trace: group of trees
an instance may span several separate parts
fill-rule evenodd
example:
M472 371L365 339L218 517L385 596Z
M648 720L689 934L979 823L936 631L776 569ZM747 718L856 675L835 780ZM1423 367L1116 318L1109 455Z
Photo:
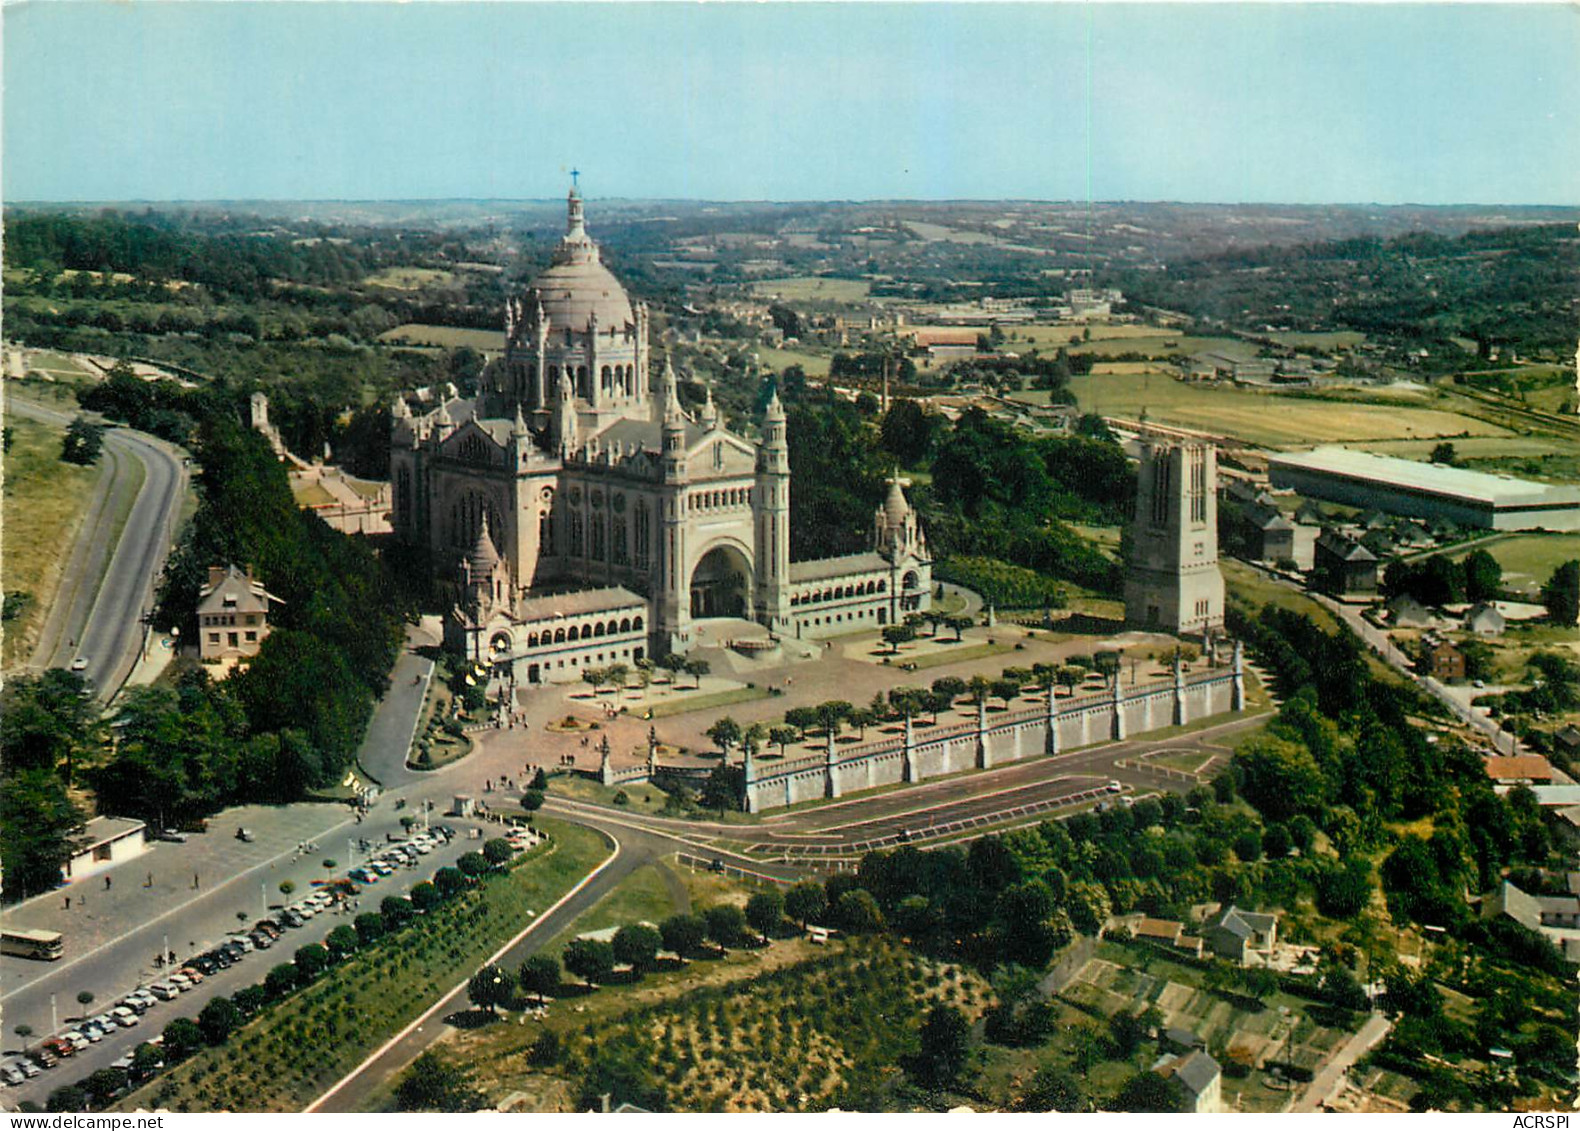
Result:
M1436 607L1452 604L1493 600L1500 595L1502 586L1502 568L1498 560L1484 549L1475 549L1459 561L1441 553L1420 559L1397 559L1388 565L1384 574L1384 589L1390 597L1408 594L1425 606Z
M53 668L37 676L19 675L9 680L0 695L0 769L6 784L0 792L0 863L6 876L5 897L22 898L54 888L60 881L62 867L70 859L70 839L85 828L85 815L69 795L86 758L92 757L100 747L98 712L81 675Z

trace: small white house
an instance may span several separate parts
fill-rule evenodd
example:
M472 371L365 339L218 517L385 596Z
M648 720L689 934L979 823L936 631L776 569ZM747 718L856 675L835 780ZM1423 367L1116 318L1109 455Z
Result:
M87 821L85 832L78 840L73 854L62 868L62 879L67 882L74 882L99 873L143 854L147 847L145 823L132 818L97 817Z

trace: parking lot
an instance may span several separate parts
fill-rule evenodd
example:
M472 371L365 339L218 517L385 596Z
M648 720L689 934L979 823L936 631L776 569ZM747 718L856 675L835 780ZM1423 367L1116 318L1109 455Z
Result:
M133 1068L132 1051L143 1041L159 1042L159 1034L176 1017L194 1018L207 1001L261 981L269 969L290 959L301 946L322 942L336 926L349 925L359 911L374 910L386 895L407 895L413 887L505 830L471 821L443 821L449 836L436 830L407 836L392 830L356 841L358 865L310 876L318 853L298 852L303 882L289 903L273 906L171 963L150 966L151 974L126 991L80 1008L73 997L59 1001L59 1026L51 1026L48 1000L44 1003L44 1024L35 1026L26 1048L7 1047L0 1068L7 1108L26 1100L42 1104L52 1090L108 1067ZM533 834L521 832L509 838L519 850L531 844ZM18 1017L7 1004L9 1045L17 1044L13 1027Z

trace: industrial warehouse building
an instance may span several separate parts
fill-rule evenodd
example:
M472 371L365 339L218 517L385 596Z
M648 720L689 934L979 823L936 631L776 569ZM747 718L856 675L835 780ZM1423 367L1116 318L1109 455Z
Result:
M1443 519L1462 526L1501 530L1580 531L1580 487L1554 485L1334 447L1322 447L1308 452L1270 456L1269 475L1274 487L1291 489L1307 497L1426 519Z

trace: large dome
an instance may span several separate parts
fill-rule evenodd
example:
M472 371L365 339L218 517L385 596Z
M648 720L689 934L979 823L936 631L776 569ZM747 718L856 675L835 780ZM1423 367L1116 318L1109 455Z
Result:
M635 321L628 294L612 273L601 264L598 247L585 233L581 198L574 188L568 198L567 232L554 252L552 265L536 277L528 287L528 304L541 302L552 331L571 330L579 334L587 330L590 316L596 314L600 331L621 330Z
M613 274L595 259L552 265L533 280L528 291L528 303L540 302L553 330L560 331L570 329L577 333L586 332L591 314L596 314L600 330L621 329L635 320L627 293Z

